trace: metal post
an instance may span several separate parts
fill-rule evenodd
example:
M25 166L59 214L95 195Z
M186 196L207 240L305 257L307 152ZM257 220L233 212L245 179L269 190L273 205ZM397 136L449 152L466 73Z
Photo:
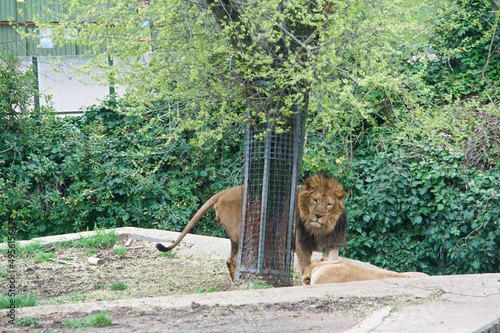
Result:
M114 81L112 78L109 83L109 93L110 95L115 93ZM113 59L112 59L111 55L108 55L108 64L110 67L114 65Z
M299 159L299 144L300 140L299 138L299 134L294 135L294 146L293 169L293 174L291 188L290 206L288 226L287 247L287 253L289 254L286 258L286 262L285 266L288 273L291 268L292 257L293 229L293 223L295 216L295 209L297 188L298 168L300 162ZM295 132L300 128L301 114L298 107L296 107L296 115ZM288 274L286 277L286 282L290 284L290 277Z
M243 241L245 238L245 228L247 205L247 198L249 190L249 180L250 158L250 148L251 142L250 125L247 125L247 129L245 135L244 158L244 166L245 170L244 183L244 189L242 195L242 227L242 232L238 249L238 258L236 267L236 271L235 280L239 280L241 276L241 258L243 246ZM250 111L248 111L246 116L250 117Z
M259 243L258 258L258 274L263 274L265 241L267 218L267 207L268 201L269 183L270 151L270 146L271 134L269 122L268 121L267 127L268 131L265 139L264 162L263 179L261 202L261 211Z
M38 59L36 56L32 56L33 71L35 79L34 87L35 91L34 96L34 106L37 111L40 107L40 100L39 81L39 76Z

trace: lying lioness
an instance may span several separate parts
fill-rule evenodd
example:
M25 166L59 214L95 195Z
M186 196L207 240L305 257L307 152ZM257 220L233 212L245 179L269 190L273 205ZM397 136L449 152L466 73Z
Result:
M428 276L426 273L410 272L401 273L375 268L366 268L346 259L340 259L332 261L325 257L322 258L314 260L306 267L302 276L302 281L303 285L309 285L331 283L336 283L358 281L383 279L384 278L396 278L415 277Z

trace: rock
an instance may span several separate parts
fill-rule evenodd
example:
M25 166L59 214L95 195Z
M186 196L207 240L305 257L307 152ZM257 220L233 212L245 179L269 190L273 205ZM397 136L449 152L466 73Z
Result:
M98 266L103 264L105 262L102 259L94 257L89 257L88 259L88 263L92 265L96 265Z

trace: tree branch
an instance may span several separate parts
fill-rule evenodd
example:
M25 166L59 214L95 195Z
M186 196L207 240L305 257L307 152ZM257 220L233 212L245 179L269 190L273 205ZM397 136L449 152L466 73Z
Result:
M15 146L15 145L10 148L3 151L0 151L0 153L4 153L14 148Z
M500 16L497 15L497 18L494 27L489 48L489 52L484 66L481 72L481 75L484 81L492 88L497 84L493 85L493 86L488 78L486 78L485 73L487 67L489 63L492 52L492 48L495 37L496 31L496 29L498 25L498 21Z
M236 52L238 50L244 53L248 53L251 51L252 39L250 34L242 22L241 19L240 13L232 3L234 1L228 0L207 0L207 3L221 28L227 28L231 31L229 36L231 45ZM232 22L234 26L230 26Z

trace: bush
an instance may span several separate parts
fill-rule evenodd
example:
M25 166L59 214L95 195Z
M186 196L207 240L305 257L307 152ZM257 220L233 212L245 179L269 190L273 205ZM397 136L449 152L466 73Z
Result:
M169 109L151 114L134 115L119 112L125 107L111 97L101 105L89 108L83 116L63 119L52 119L42 116L35 119L25 119L25 136L16 136L13 149L0 155L0 219L4 233L10 220L16 222L18 239L87 230L94 227L107 228L127 226L181 230L201 203L217 191L239 183L239 174L233 174L230 165L242 164L240 143L243 137L241 127L235 125L220 139L196 146L193 138L203 132L203 128L196 133L186 130L169 135L170 127L175 127ZM208 215L197 227L196 232L223 235L221 226L214 227L214 215Z
M20 124L18 122L19 118L23 116L28 115L32 112L32 105L33 98L37 93L35 86L35 77L34 72L30 69L24 70L19 58L13 54L1 48L0 53L0 125L5 128L11 127L17 130Z
M352 168L342 181L349 193L346 203L349 221L348 245L342 254L348 257L371 262L382 267L401 271L416 270L432 274L442 274L500 272L500 256L500 170L498 166L485 171L465 166L463 153L455 153L441 147L421 143L417 144L400 143L385 147L379 142L375 142L367 148L357 150L358 157L353 163ZM378 152L372 147L378 147Z
M447 103L457 100L463 100L473 97L477 97L484 102L488 103L493 102L498 103L499 96L497 87L500 81L500 69L496 64L499 60L498 48L500 44L500 35L498 31L499 16L498 5L494 1L486 0L458 0L453 11L446 11L431 35L430 45L426 45L422 53L430 53L428 64L420 54L420 62L416 61L412 62L413 69L425 68L425 81L434 88L426 91L435 103Z

